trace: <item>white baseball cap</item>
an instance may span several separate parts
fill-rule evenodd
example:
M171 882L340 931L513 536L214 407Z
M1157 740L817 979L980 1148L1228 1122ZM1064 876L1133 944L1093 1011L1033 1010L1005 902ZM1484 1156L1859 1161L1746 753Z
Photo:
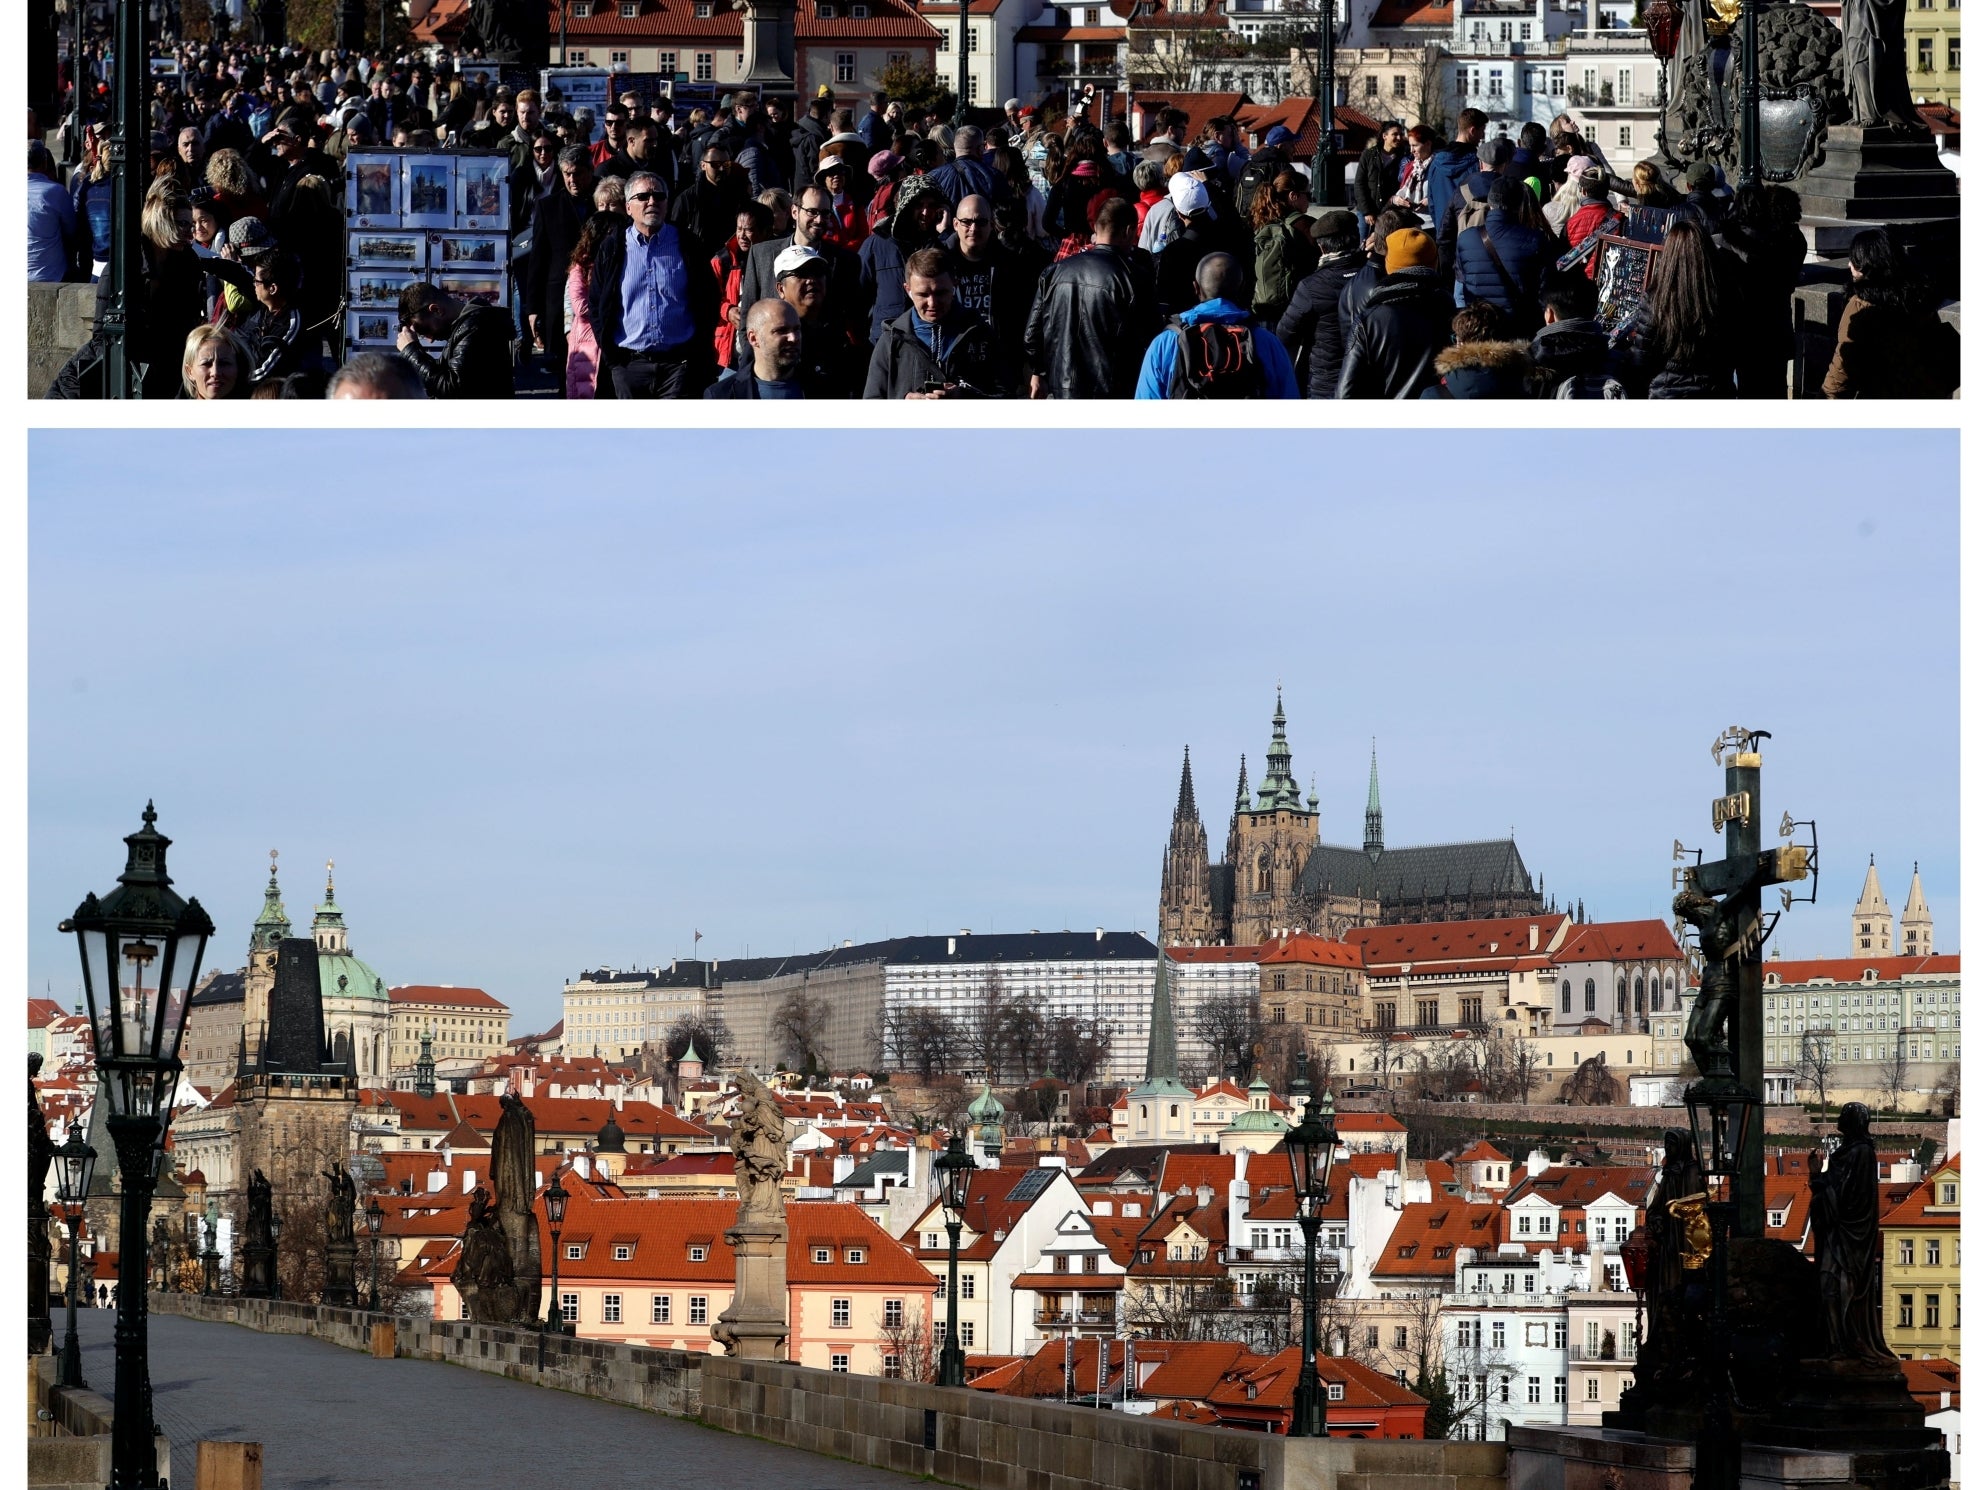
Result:
M1169 196L1176 211L1184 215L1194 215L1208 212L1210 200L1206 187L1190 173L1183 170L1171 177L1168 186Z
M774 267L776 280L801 271L813 265L825 265L825 256L810 246L792 245L781 251L775 260Z

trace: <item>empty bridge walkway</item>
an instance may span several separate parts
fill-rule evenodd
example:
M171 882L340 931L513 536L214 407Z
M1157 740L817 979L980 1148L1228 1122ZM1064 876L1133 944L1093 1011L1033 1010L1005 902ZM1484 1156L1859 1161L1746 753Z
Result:
M379 1359L305 1336L266 1334L230 1325L157 1314L150 1318L150 1355L156 1419L173 1444L172 1486L193 1490L196 1444L201 1438L260 1441L266 1490L425 1490L445 1484L452 1490L590 1490L594 1487L696 1486L703 1490L886 1490L930 1483L729 1434L692 1423L433 1361ZM85 1373L91 1388L109 1396L114 1384L111 1310L84 1309L78 1321Z

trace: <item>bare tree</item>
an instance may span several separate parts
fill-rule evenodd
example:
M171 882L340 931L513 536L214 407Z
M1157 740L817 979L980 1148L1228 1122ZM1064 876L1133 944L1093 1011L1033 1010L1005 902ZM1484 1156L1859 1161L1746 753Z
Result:
M953 1068L957 1059L960 1041L956 1023L941 1011L930 1006L901 1004L886 1008L883 1015L880 1042L886 1057L899 1070L914 1072L924 1081Z
M1112 1031L1099 1016L1081 1017L1064 1013L1050 1018L1045 1036L1050 1073L1076 1088L1087 1084L1102 1067L1112 1045Z
M1907 1056L1906 1035L1901 1029L1896 1035L1891 1047L1883 1052L1878 1063L1878 1082L1886 1109L1894 1114L1900 1109L1903 1096L1909 1085L1909 1070Z
M735 1039L727 1023L720 1016L700 1013L683 1015L671 1024L663 1039L663 1058L671 1065L682 1059L693 1042L708 1069L727 1065L735 1047Z
M1042 1075L1048 1054L1050 1021L1040 995L1022 991L1008 994L1002 1014L1001 1044L1011 1072L1025 1081Z
M1239 1325L1233 1282L1224 1274L1217 1277L1143 1281L1125 1290L1123 1303L1126 1328L1147 1338L1189 1341L1233 1339Z
M1817 1102L1825 1109L1827 1105L1827 1094L1836 1063L1832 1031L1810 1029L1802 1033L1794 1063L1797 1080L1815 1092Z
M938 1354L934 1341L932 1324L923 1303L907 1303L895 1325L885 1318L879 1320L879 1333L882 1341L883 1375L915 1382L935 1381ZM893 1371L889 1362L894 1358L897 1364Z
M976 996L964 1015L962 1034L964 1058L982 1079L990 1083L999 1080L1005 1065L1012 999L999 970L990 968L984 978Z
M1211 1051L1214 1077L1232 1076L1241 1081L1250 1080L1256 1067L1256 1048L1264 1041L1264 1027L1256 990L1238 990L1200 1000L1188 1021L1190 1034Z
M826 1001L801 989L797 989L784 997L772 1012L770 1031L799 1070L817 1069L828 1018Z

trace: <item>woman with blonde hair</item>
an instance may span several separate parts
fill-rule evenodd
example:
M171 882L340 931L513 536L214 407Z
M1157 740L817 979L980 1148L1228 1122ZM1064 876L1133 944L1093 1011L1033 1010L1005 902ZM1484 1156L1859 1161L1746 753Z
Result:
M251 381L247 374L249 357L245 348L233 332L221 326L208 324L196 327L187 335L181 365L181 398L204 400L239 399L249 397Z
M190 198L171 177L156 178L148 189L140 212L140 277L132 292L137 330L125 345L128 366L145 369L139 391L145 398L170 399L180 390L175 373L188 333L204 321L207 306L206 263L193 252L193 210ZM71 398L105 397L108 344L101 329L60 370L48 396ZM95 327L104 328L109 307L109 276L98 279Z
M213 190L226 226L242 216L252 216L267 221L268 208L246 159L240 152L230 148L221 148L209 156L205 172L206 184Z
M83 229L78 257L80 269L89 270L88 277L93 280L101 275L107 265L111 249L111 222L114 188L108 146L103 125L97 122L84 132L82 163L72 176L71 195L78 225Z

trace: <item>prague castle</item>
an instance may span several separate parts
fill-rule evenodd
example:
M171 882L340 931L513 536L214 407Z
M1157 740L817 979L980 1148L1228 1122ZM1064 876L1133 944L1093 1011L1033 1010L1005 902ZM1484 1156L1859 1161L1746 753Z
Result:
M1337 940L1355 926L1520 916L1544 912L1545 903L1511 838L1388 849L1384 842L1376 752L1369 773L1363 844L1357 848L1321 842L1319 796L1302 796L1291 767L1286 719L1279 689L1264 777L1251 794L1246 756L1242 762L1223 858L1210 864L1207 837L1195 800L1190 754L1183 764L1178 798L1163 867L1158 926L1161 945L1259 944L1277 929L1304 930Z

